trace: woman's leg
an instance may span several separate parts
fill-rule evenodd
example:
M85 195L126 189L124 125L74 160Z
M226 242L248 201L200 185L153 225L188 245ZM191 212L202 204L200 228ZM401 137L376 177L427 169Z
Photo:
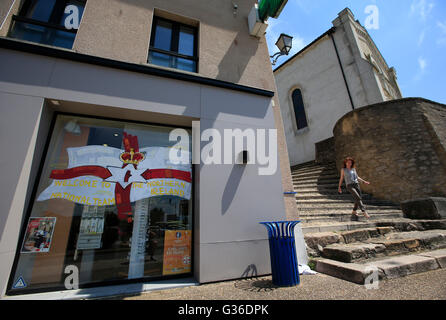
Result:
M354 192L354 196L356 200L357 205L361 210L363 213L365 210L365 209L364 205L362 201L362 194L359 185L355 184L352 187L352 188Z
M352 214L357 217L357 213L356 212L359 206L358 196L360 200L360 198L359 195L358 195L356 190L354 189L352 184L346 186L347 190L353 195L354 199L354 206Z
M358 194L357 202L358 200L358 205L364 215L368 220L370 217L367 212L366 213L365 207L362 201L362 193L358 184L356 184L353 186L353 190Z

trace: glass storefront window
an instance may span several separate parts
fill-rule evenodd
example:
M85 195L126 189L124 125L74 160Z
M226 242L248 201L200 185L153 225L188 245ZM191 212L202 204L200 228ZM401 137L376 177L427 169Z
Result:
M19 246L19 253L10 283L10 294L23 292L24 290L63 289L68 275L74 275L69 270L78 270L80 287L118 280L148 278L191 273L192 207L192 168L190 164L174 164L169 161L169 151L177 141L169 141L169 133L173 128L168 127L64 115L57 115L34 202L31 204L30 215L24 223L24 235ZM190 162L190 150L182 150L182 155Z

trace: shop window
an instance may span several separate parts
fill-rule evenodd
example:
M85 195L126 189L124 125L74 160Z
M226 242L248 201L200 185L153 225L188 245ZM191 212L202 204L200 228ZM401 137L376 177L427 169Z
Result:
M49 45L71 49L84 11L86 0L25 0L18 15L13 15L13 22L8 37Z
M179 69L192 72L197 72L197 64L198 60L197 51L197 29L194 27L169 20L163 18L155 17L153 22L148 63L166 67Z
M116 121L58 114L55 120L36 193L23 226L14 270L11 276L8 293L16 294L28 291L63 289L77 281L75 277L66 279L77 271L79 288L130 279L155 279L178 275L191 275L192 217L192 172L190 164L172 164L169 159L170 148L176 143L169 140L170 127ZM183 159L190 163L190 150L182 150Z
M302 94L300 89L295 89L292 93L293 111L294 109L295 118L298 131L299 130L307 127L308 125L304 106Z

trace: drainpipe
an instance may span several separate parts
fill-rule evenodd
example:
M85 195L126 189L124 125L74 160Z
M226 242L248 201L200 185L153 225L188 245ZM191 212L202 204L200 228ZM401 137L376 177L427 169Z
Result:
M346 78L345 74L341 61L340 57L333 34L335 32L336 28L335 29L334 27L330 29L329 35L332 40L333 45L337 56L338 61L342 74L344 81L348 94L352 109L355 110L355 108L351 94Z

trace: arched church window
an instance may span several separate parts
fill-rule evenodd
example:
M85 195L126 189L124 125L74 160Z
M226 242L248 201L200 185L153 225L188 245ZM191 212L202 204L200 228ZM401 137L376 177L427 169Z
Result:
M296 119L297 129L299 130L304 128L308 126L303 100L302 93L300 89L295 89L292 93L292 98L294 111Z

